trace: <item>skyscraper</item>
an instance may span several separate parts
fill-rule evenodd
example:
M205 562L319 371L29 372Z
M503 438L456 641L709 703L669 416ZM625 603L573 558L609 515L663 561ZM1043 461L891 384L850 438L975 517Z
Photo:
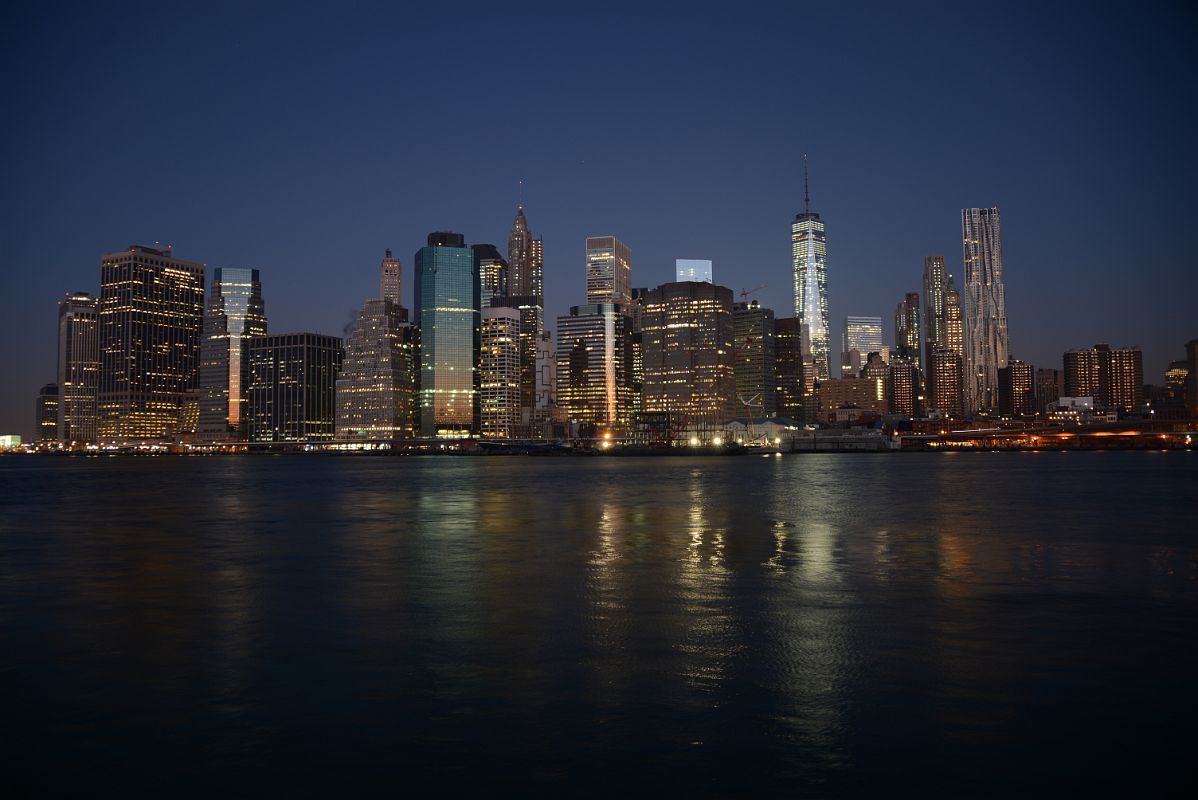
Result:
M544 307L544 291L543 268L544 263L543 242L542 238L532 238L530 242L530 294L536 298L538 305Z
M735 357L734 374L737 399L736 408L737 415L747 412L757 419L777 414L777 397L775 367L775 321L773 311L763 307L756 301L736 303L734 307L734 351Z
M808 330L808 342L816 380L825 380L830 377L826 239L824 226L818 213L812 212L806 168L806 157L804 157L805 183L805 211L797 215L792 225L793 278L795 315Z
M521 392L520 313L517 309L505 307L493 307L482 309L480 369L480 430L483 437L513 438L517 436L521 420Z
M532 239L522 205L518 205L517 212L509 233L507 266L508 270L508 292L517 295L534 295Z
M421 329L419 399L421 436L465 437L477 431L479 374L477 368L480 343L480 281L475 251L466 246L462 234L435 231L428 236L427 245L416 253L415 264L416 322Z
M199 438L212 441L245 439L244 414L248 381L248 363L245 350L246 342L251 338L267 335L267 321L258 269L215 268L201 341Z
M520 322L518 347L519 351L519 381L520 395L518 421L518 430L511 435L534 437L541 434L533 429L537 427L534 419L536 400L536 363L538 342L544 334L544 311L537 296L529 295L525 296L510 295L493 299L490 306L497 308L501 307L517 310Z
M488 244L475 244L470 247L474 250L478 263L480 283L480 310L495 305L494 298L504 298L509 292L509 263L503 259L494 245Z
M100 363L98 309L96 298L85 292L68 293L58 304L58 344L57 373L59 390L58 417L56 427L56 438L63 443L96 441L97 435L97 393Z
M557 383L558 403L565 420L623 430L627 429L631 419L632 407L631 374L628 343L629 339L630 319L622 307L608 302L571 307L569 315L557 317Z
M368 300L364 305L345 343L344 357L336 381L336 409L335 438L341 440L407 438L414 435L416 424L416 383L417 359L414 327L407 323L407 311L389 298Z
M804 419L805 408L804 399L804 384L801 333L801 323L797 317L775 319L774 327L775 337L775 373L776 399L778 415L795 419Z
M535 382L536 396L533 417L532 436L540 438L552 436L552 425L557 419L557 357L555 343L550 333L546 330L538 341L536 361L536 378Z
M842 338L842 348L841 371L843 377L857 377L861 369L867 361L870 353L879 353L886 362L890 356L889 349L883 345L882 322L881 317L846 316ZM855 351L856 359L852 356Z
M731 290L725 287L696 282L670 282L646 292L641 324L644 367L642 403L644 412L669 412L678 416L683 424L717 426L736 416L737 408L733 353L734 328Z
M205 265L173 258L171 250L132 245L126 250L101 257L101 293L99 305L101 366L98 390L99 420L98 436L102 439L158 439L194 433L198 424L200 343L203 329Z
M909 357L917 370L921 368L921 360L920 355L922 347L920 302L918 293L910 292L905 295L904 300L897 305L895 316L895 338L897 354Z
M1008 362L1009 352L1001 244L1001 224L999 208L967 208L962 210L962 223L965 293L965 395L969 412L997 410L997 370Z
M35 409L36 435L36 442L52 442L56 440L57 436L60 400L58 384L50 383L43 386L38 393Z
M892 357L888 365L889 375L889 390L888 401L890 412L914 417L923 414L919 370L913 357L905 354L900 354Z
M945 267L945 260L943 256L928 256L924 258L922 323L923 327L923 364L929 399L935 396L934 388L935 372L932 368L932 354L935 349L947 346L947 324L946 303L949 286L949 276Z
M380 298L391 301L397 307L402 307L402 269L400 259L393 257L391 249L387 249L383 260L380 266Z
M712 260L695 259L676 259L676 281L680 282L684 281L713 282Z
M631 250L613 235L586 238L586 289L588 304L619 304L622 313L631 313Z
M296 333L251 338L246 343L249 365L248 415L247 438L255 442L303 442L333 440L335 433L336 408L335 397L335 382L343 358L341 338L312 333Z

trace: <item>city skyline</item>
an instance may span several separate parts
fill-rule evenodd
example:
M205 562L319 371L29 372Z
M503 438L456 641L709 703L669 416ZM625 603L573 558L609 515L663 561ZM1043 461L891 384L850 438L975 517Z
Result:
M1062 352L1099 342L1143 348L1145 382L1157 384L1193 334L1188 298L1196 292L1179 210L1196 162L1180 138L1194 112L1169 101L1186 70L1177 47L1184 28L1165 13L1121 23L1091 20L1079 27L1067 9L1037 13L1004 9L986 30L949 41L961 12L945 7L918 30L886 11L867 26L899 31L875 53L846 38L846 12L813 12L824 27L843 34L813 46L832 69L806 99L828 113L795 137L793 109L776 98L797 95L781 37L767 30L749 49L740 34L765 28L703 8L684 19L591 20L585 37L619 34L628 65L586 69L567 58L563 77L550 76L522 54L504 54L493 70L448 66L441 72L412 69L428 48L416 45L392 67L393 47L355 47L356 57L337 64L318 54L294 81L268 66L283 41L376 41L397 24L434 24L439 16L334 21L299 13L281 22L287 36L266 36L268 21L251 19L236 33L204 21L186 29L179 20L119 14L102 24L88 11L53 36L45 12L26 11L11 27L10 63L29 60L34 41L52 49L39 71L4 90L18 121L5 136L21 157L4 189L3 256L13 267L20 304L1 323L7 341L29 344L3 348L0 431L30 436L36 388L55 379L53 308L68 290L98 294L96 259L131 244L173 243L176 257L218 268L260 270L273 330L340 334L377 285L378 254L389 247L405 262L404 304L412 309L410 257L429 231L450 229L503 250L515 207L521 202L545 248L546 321L577 305L585 236L611 233L636 252L635 287L668 282L677 257L698 254L715 261L719 282L737 291L766 284L753 298L783 317L790 306L790 258L784 228L802 206L802 152L811 153L818 209L829 228L829 319L855 314L888 317L897 297L919 287L923 258L938 252L964 294L959 219L963 207L1001 207L1011 356L1058 369ZM473 103L479 112L508 102L503 87L517 71L544 113L504 130L436 136L406 124L412 101ZM890 115L892 131L955 107L974 80L943 66L971 56L996 59L984 96L966 100L964 111L992 108L1002 124L979 130L967 145L942 136L875 132L877 115ZM194 98L176 109L189 122L151 140L130 134L130 123L65 128L52 122L64 113L104 119L112 106L139 104L154 119L148 99L177 87ZM89 31L115 26L146 33L148 52L179 53L153 75L103 60ZM1126 256L1107 248L1089 197L1107 197L1135 222L1141 247L1128 282ZM228 110L196 115L216 97L207 51L230 55L228 69L261 76L277 88L269 103L254 106L250 90L219 83ZM585 99L621 97L644 123L626 131L585 129ZM467 30L498 37L518 23L561 33L563 21L478 12L461 21ZM661 39L668 26L707 42L728 35L729 57L706 62ZM341 85L357 85L336 125L293 126L295 112L311 103L328 109ZM125 193L114 203L107 191L128 173L155 177L176 186L170 197ZM704 104L727 110L683 131L674 120ZM1137 123L1112 127L1106 114L1114 93ZM646 70L656 72L668 98L640 87ZM573 50L550 35L539 59ZM1014 43L1028 52L1019 64L1000 57ZM382 175L384 202L366 192ZM250 39L262 48L252 56L237 49ZM467 175L479 191L456 191ZM85 68L91 82L80 86L72 77ZM727 83L711 82L733 64Z

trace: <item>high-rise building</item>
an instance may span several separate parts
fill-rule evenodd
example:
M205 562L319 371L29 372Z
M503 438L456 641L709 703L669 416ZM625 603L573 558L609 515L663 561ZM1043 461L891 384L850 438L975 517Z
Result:
M1001 224L999 208L967 208L962 210L965 298L965 394L969 412L997 410L997 370L1008 362L1009 354L1001 241Z
M897 305L895 316L895 337L897 354L909 357L917 370L921 368L921 362L920 355L922 347L920 302L918 293L910 292L905 295L904 300Z
M777 411L778 415L795 419L803 419L805 410L801 322L797 317L775 319L774 329L775 335L775 378Z
M380 266L380 298L391 302L395 307L402 307L402 269L400 259L393 257L391 249L387 249L383 260Z
M586 289L588 304L618 304L623 313L631 313L631 249L613 235L586 238Z
M203 330L205 265L174 258L171 250L132 245L125 251L104 255L101 260L101 293L99 305L101 366L98 388L99 439L160 439L194 433L198 424L200 344Z
M924 365L928 368L930 384L932 382L930 366L931 362L931 354L934 349L947 346L946 313L946 297L949 287L949 277L943 256L926 256L924 260L923 285L923 328L925 355Z
M889 349L883 346L882 321L880 317L846 316L842 338L842 350L841 369L842 377L856 377L866 362L870 353L880 353L884 361L889 359ZM854 351L857 355L853 356Z
M482 309L480 369L480 428L482 437L513 438L518 436L521 423L521 349L520 344L521 314L516 308L493 307Z
M536 392L532 436L539 438L545 438L552 435L552 424L558 420L557 397L557 357L555 344L550 332L546 331L541 336L537 344L535 388Z
M559 407L565 420L623 430L629 425L633 408L629 346L630 320L623 308L616 304L601 303L571 307L570 315L557 318L557 390Z
M247 438L254 442L307 442L331 440L335 437L336 413L336 378L341 366L343 353L341 338L312 333L295 333L250 338L246 344L249 364L248 415Z
M962 365L965 353L964 338L964 325L959 292L956 289L954 280L950 274L945 295L945 318L944 322L945 340L945 347L959 354L962 358Z
M65 444L96 441L97 435L97 394L100 363L98 308L96 298L85 292L68 293L58 304L58 345L57 368L59 399L56 438Z
M503 259L495 246L490 244L475 244L471 246L475 253L478 263L480 286L480 309L484 309L493 305L499 305L494 302L495 298L502 298L509 294L509 271L508 262Z
M950 418L959 419L965 415L962 376L962 357L960 352L950 347L940 347L933 350L931 356L931 364L929 369L930 385L928 395L930 404L943 415Z
M1108 399L1109 407L1131 412L1139 411L1144 402L1142 351L1138 348L1120 348L1111 350L1110 384Z
M734 307L734 347L735 361L734 372L738 415L747 412L757 419L777 414L777 398L775 368L775 321L773 311L763 307L756 301L736 303Z
M1191 419L1198 419L1198 338L1187 342L1185 346L1186 350L1187 373L1185 399L1187 413Z
M336 381L336 407L335 438L341 440L409 438L416 433L416 394L417 348L414 327L407 322L407 311L389 298L367 300L359 314L345 343L344 357Z
M830 377L827 281L827 261L825 227L818 213L812 212L806 170L806 161L804 157L805 183L805 207L792 224L792 243L794 306L795 315L807 329L808 347L814 369L814 380L825 380Z
M516 216L512 223L512 230L508 235L508 291L514 295L533 295L533 284L532 233L528 228L528 221L524 215L524 205L516 206Z
M648 291L645 297L642 319L644 374L642 404L644 412L669 412L688 425L721 425L737 415L733 352L734 327L731 289L709 283L691 282L670 282Z
M544 306L544 291L543 268L544 261L543 248L543 240L539 238L532 238L530 244L530 254L531 296L536 297L538 305Z
M56 440L57 435L60 399L58 384L50 383L43 386L38 393L35 409L36 441L41 442L52 442Z
M257 269L216 268L213 273L201 344L199 438L211 441L237 440L246 438L246 428L244 418L248 380L248 364L245 347L250 338L265 336L268 332L259 273Z
M1064 374L1065 396L1076 397L1093 397L1095 407L1099 408L1132 411L1139 409L1144 400L1142 362L1142 352L1137 348L1113 349L1107 344L1097 344L1090 348L1069 351L1064 354Z
M712 260L690 259L676 259L676 282L689 281L713 283L713 264Z
M1046 413L1048 404L1057 401L1060 397L1065 396L1062 370L1043 368L1038 368L1035 372L1035 381L1036 407L1038 412Z
M539 428L534 419L536 402L536 370L537 344L544 332L544 311L537 296L531 295L524 296L511 295L491 301L493 307L504 307L518 311L520 322L519 339L520 373L519 383L520 391L518 435L522 437L533 437L541 435L534 428Z
M468 437L477 430L479 374L477 368L480 343L480 283L475 251L466 246L462 234L435 231L429 235L427 246L417 252L415 262L416 323L420 326L420 368L419 387L420 435L427 437Z
M999 413L1005 416L1029 416L1035 413L1035 390L1034 369L1032 365L1017 359L1010 359L1006 367L1000 368L998 376L999 384Z
M890 412L914 417L923 414L922 404L920 372L914 358L909 355L893 355L888 365L889 376L888 387L889 394L887 398Z

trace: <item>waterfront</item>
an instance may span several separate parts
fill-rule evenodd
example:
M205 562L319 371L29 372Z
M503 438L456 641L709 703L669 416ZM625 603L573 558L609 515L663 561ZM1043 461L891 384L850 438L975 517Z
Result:
M5 707L18 786L62 793L116 786L146 792L302 793L354 788L581 788L597 792L659 788L674 794L964 791L973 794L1139 786L1184 773L1197 703L1191 687L1198 669L1198 453L1010 453L626 459L307 457L0 458L0 616Z

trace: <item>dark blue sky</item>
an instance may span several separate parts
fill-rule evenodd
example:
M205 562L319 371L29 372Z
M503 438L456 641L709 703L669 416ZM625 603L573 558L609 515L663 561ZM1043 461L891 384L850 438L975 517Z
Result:
M739 288L769 285L755 296L785 316L791 312L789 223L802 204L802 153L810 155L813 205L827 223L831 314L836 340L844 314L881 315L891 338L893 309L906 291L921 290L922 257L941 253L961 277L960 207L997 205L1002 209L1011 352L1039 366L1059 366L1063 350L1100 341L1144 347L1146 381L1160 383L1164 367L1198 331L1198 282L1190 198L1195 184L1195 16L1181 4L1096 5L930 4L692 4L441 4L413 12L391 3L241 8L238 4L28 4L2 28L4 171L0 244L8 301L0 321L0 431L31 435L35 391L54 377L56 301L67 290L98 291L98 256L133 243L170 242L178 256L216 266L261 268L271 330L340 333L353 308L377 291L377 264L387 246L401 256L410 297L412 256L430 230L451 229L504 248L521 178L529 224L545 241L545 280L550 319L583 301L583 237L613 233L632 247L634 286L671 280L675 257L712 258L717 282Z

